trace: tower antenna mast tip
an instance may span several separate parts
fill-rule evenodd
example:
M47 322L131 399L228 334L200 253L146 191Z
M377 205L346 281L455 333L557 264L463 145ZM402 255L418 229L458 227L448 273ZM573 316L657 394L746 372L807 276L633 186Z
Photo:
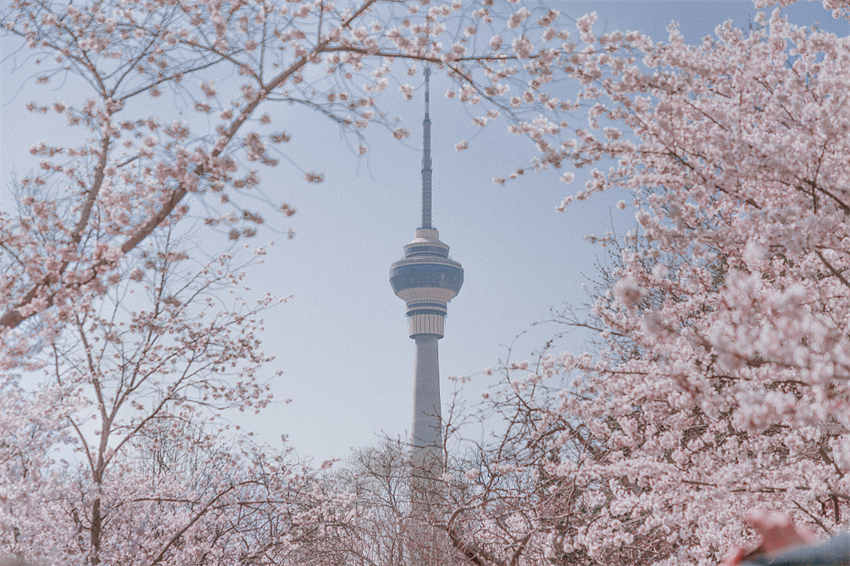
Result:
M432 229L432 175L431 152L431 140L430 101L430 66L426 65L424 70L425 78L425 113L423 123L423 146L422 169L422 218L421 227L427 229Z

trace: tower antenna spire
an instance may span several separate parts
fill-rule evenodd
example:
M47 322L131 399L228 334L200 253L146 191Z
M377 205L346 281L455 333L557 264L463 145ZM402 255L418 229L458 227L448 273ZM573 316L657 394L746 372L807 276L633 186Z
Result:
M421 173L422 177L422 222L421 227L427 229L432 228L432 190L431 145L430 95L430 67L426 65L424 72L425 78L425 111L423 123L423 148L422 169Z

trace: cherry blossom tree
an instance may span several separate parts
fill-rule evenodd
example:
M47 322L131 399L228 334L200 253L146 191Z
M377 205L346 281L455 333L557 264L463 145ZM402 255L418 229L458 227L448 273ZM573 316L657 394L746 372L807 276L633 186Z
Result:
M599 347L584 356L550 351L535 364L514 365L505 395L515 394L511 406L533 424L520 445L551 432L555 455L540 465L532 457L516 463L513 470L556 483L552 490L564 498L563 514L577 507L565 497L576 489L594 516L574 520L571 536L536 539L553 564L566 552L583 554L593 563L650 564L715 564L747 534L742 518L755 507L783 511L822 536L847 528L850 505L850 389L848 385L848 211L850 115L847 37L791 22L781 9L759 13L749 30L722 23L712 36L690 45L673 24L666 41L656 41L638 32L594 33L592 14L577 21L584 46L563 71L579 80L587 123L573 128L572 139L540 122L535 129L545 150L536 167L593 167L583 190L566 198L560 209L602 191L625 190L638 225L621 248L608 285L600 291L589 318L571 322L596 331ZM849 16L847 2L823 2L837 19ZM550 512L529 513L529 525L541 525ZM582 454L569 456L560 446L581 445Z
M287 450L259 446L246 434L234 434L229 412L263 409L271 400L268 383L263 383L261 367L270 359L259 350L259 314L273 302L268 296L251 305L236 296L226 309L223 292L234 289L243 275L231 256L218 255L192 273L189 257L169 238L157 238L158 249L146 255L144 269L138 267L97 301L77 307L67 325L69 331L53 338L38 354L53 383L4 390L3 497L0 503L1 551L41 564L279 564L299 547L300 540L336 513L333 497L317 497L310 472L297 464Z
M431 482L440 489L433 489L427 502L412 493L421 486L421 471L415 468L409 455L407 443L387 439L378 446L353 450L350 458L329 468L316 483L322 493L339 501L348 501L344 513L338 513L336 522L324 524L320 535L302 544L293 563L315 565L338 565L431 566L466 563L462 554L457 551L446 534L443 517L445 510L442 499L437 495L446 492L444 483Z
M0 211L0 367L2 371L0 528L2 551L35 562L100 564L305 563L305 547L342 519L348 503L325 491L282 450L263 450L229 428L228 412L263 409L271 400L260 376L267 360L258 343L259 315L273 300L265 297L258 305L222 303L217 297L238 288L243 273L229 253L230 242L254 236L269 209L293 214L295 207L261 191L262 169L278 165L297 132L282 130L272 119L275 104L293 105L332 120L354 141L360 154L368 150L363 130L371 123L388 126L398 140L408 135L379 105L380 93L393 81L408 99L414 88L401 77L416 74L423 63L443 69L455 83L449 94L464 104L489 106L477 120L480 126L504 112L514 119L523 113L505 102L507 84L517 72L534 74L565 53L553 28L557 12L518 6L406 3L382 0L266 2L92 0L81 4L47 0L14 0L1 16L5 34L19 39L25 75L35 66L35 87L63 85L63 100L50 91L25 106L35 117L58 125L56 137L30 147L37 169L16 182L15 208ZM208 241L224 243L205 260L199 248L174 242L201 230L220 234ZM299 170L308 182L322 182L322 171ZM535 45L527 35L545 33Z

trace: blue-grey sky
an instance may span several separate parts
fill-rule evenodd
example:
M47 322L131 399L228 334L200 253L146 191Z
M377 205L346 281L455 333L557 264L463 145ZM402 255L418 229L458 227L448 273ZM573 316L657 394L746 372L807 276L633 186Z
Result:
M293 204L298 213L286 221L269 213L266 220L297 233L293 240L265 232L257 244L271 238L277 240L265 264L251 269L249 283L258 290L294 298L266 316L265 350L278 356L269 373L279 366L285 373L273 383L278 396L292 400L244 423L270 442L285 433L300 454L318 459L346 456L351 447L373 444L383 435L401 436L410 428L414 345L407 336L403 302L394 296L387 281L389 265L401 257L403 244L410 240L419 221L422 98L420 88L414 101L393 106L412 133L408 146L397 143L385 131L370 127L368 159L357 159L334 126L313 114L285 111L273 119L286 121L286 129L295 133L290 156L306 169L324 171L327 181L318 185L305 184L302 174L286 165L264 172L262 188L271 198ZM495 379L479 372L496 364L516 335L566 302L577 306L586 300L582 274L593 274L595 260L604 256L603 250L584 241L587 234L608 232L612 221L621 232L633 224L633 213L613 206L623 195L605 195L556 213L555 208L564 196L584 183L581 170L574 186L566 186L551 174L529 174L503 187L492 183L492 177L507 174L533 152L529 144L497 127L479 131L460 106L442 96L448 83L435 72L432 98L434 190L434 223L465 269L464 287L449 307L445 338L439 344L444 403L452 387L447 376L474 375L466 396L475 397ZM649 2L636 0L616 2L550 2L563 13L575 17L594 9L599 15L596 29L638 29L661 39L669 22L677 19L687 40L696 42L726 18L745 26L754 13L751 2L726 0ZM2 114L2 180L33 167L27 147L57 133L20 109L31 98L29 86L18 89L27 69L10 75L8 60L3 63ZM805 3L793 11L795 21L831 23L821 7ZM550 329L537 328L517 344L519 358L541 344ZM456 153L454 143L470 138L470 150ZM581 335L569 341L576 350L583 347Z

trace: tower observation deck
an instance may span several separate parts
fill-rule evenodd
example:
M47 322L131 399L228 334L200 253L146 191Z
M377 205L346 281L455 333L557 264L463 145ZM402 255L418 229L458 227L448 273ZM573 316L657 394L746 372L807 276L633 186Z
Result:
M404 246L404 257L392 264L389 276L390 283L396 295L406 302L410 337L416 344L416 358L414 366L414 408L411 443L413 463L422 466L440 462L442 446L440 386L438 356L438 340L443 337L448 302L456 296L461 289L464 273L461 264L449 257L449 246L440 240L438 231L432 224L431 122L429 113L430 97L430 69L425 68L425 116L423 122L422 195L422 220L413 240Z

